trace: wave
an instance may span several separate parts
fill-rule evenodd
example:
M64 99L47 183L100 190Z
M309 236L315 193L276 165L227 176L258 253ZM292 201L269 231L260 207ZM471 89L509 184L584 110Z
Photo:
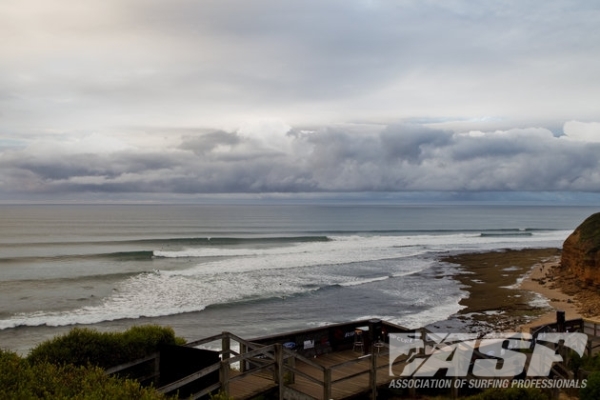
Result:
M345 287L362 285L385 280L392 278L392 276L380 276L382 277L377 277L369 278L341 283L339 286Z
M75 254L69 255L47 256L33 257L29 256L21 257L14 257L0 258L0 263L22 263L45 262L64 262L79 261L99 259L104 259L118 261L136 261L151 260L154 256L154 251L130 251L128 252L96 253L97 254Z
M119 285L113 295L107 298L100 304L64 311L40 311L16 314L0 320L0 330L15 328L21 326L65 326L77 324L89 324L126 319L137 319L145 317L157 317L202 311L208 308L233 307L241 304L280 301L318 291L340 289L346 287L364 285L392 278L392 276L381 276L359 279L353 277L327 276L321 277L321 282L315 282L313 277L291 276L284 279L280 276L243 276L233 280L231 276L203 279L191 279L186 277L167 275L157 271L135 275Z
M332 240L326 236L284 236L268 237L252 238L221 237L149 239L107 242L77 242L18 244L22 247L48 246L53 247L70 246L70 254L47 255L35 256L24 256L4 257L0 258L0 264L47 262L65 262L93 260L126 261L144 261L151 260L156 257L163 257L161 249L170 248L207 248L252 247L259 248L263 245L276 245L312 243L320 243ZM83 253L90 250L79 250L80 247L90 246L114 247L127 246L142 248L128 251L105 252ZM0 244L0 247L9 246L6 244ZM17 247L10 244L10 248Z
M526 237L533 236L533 233L530 231L509 231L505 232L491 232L487 233L483 232L480 235L480 237Z
M311 242L322 242L330 240L326 235L321 235L299 236L290 235L288 236L271 236L249 237L191 237L169 238L156 238L125 240L103 241L70 241L66 242L62 241L38 242L0 243L0 247L16 247L49 246L98 245L102 246L119 245L148 245L152 246L171 245L179 245L183 246L190 245L229 245L261 243L296 243Z

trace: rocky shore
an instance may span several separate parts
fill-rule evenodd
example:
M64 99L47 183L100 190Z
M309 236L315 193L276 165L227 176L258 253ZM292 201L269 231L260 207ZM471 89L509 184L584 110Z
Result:
M543 249L507 250L495 252L462 254L446 257L440 261L459 265L460 272L455 277L469 295L459 302L464 308L450 319L459 322L470 331L480 332L517 331L528 332L530 327L555 322L556 310L565 311L567 319L590 317L600 314L600 293L592 288L582 289L579 280L565 268L561 268L560 263L561 250L555 248Z

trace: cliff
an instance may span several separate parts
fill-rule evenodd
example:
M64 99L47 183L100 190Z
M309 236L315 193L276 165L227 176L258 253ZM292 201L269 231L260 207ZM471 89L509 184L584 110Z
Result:
M585 285L600 286L600 213L596 213L587 218L584 222L579 225L569 237L564 241L561 261L562 266L567 269L572 273Z

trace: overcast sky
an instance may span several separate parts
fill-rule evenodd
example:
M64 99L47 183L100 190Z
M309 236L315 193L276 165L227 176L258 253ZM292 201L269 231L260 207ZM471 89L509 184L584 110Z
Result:
M466 193L505 191L600 193L600 3L596 1L516 1L238 0L53 0L1 0L0 5L0 200L154 198L202 194L261 193L441 192Z

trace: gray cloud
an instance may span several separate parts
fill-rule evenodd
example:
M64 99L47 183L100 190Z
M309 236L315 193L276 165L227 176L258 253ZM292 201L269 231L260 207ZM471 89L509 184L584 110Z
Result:
M599 89L595 73L600 67L600 32L595 28L600 12L595 1L500 2L366 1L318 1L284 2L269 0L207 2L112 0L75 8L67 0L50 5L43 1L26 0L7 8L0 18L0 35L11 39L0 46L0 90L4 125L20 131L47 129L77 130L140 125L224 126L232 121L239 124L252 115L283 119L296 124L381 120L384 124L404 118L444 115L457 119L498 116L510 121L527 119L547 123L572 119L595 119Z
M362 133L342 127L329 127L308 131L296 129L276 135L251 136L236 132L217 131L183 136L179 145L143 153L129 149L92 155L76 153L35 154L36 146L31 146L5 153L1 160L3 191L55 193L97 192L150 193L221 193L406 191L600 191L600 142L584 142L555 136L548 130L540 128L465 134L413 125L395 125L382 128L377 133L367 129ZM265 147L274 143L273 137L281 139L279 150Z

